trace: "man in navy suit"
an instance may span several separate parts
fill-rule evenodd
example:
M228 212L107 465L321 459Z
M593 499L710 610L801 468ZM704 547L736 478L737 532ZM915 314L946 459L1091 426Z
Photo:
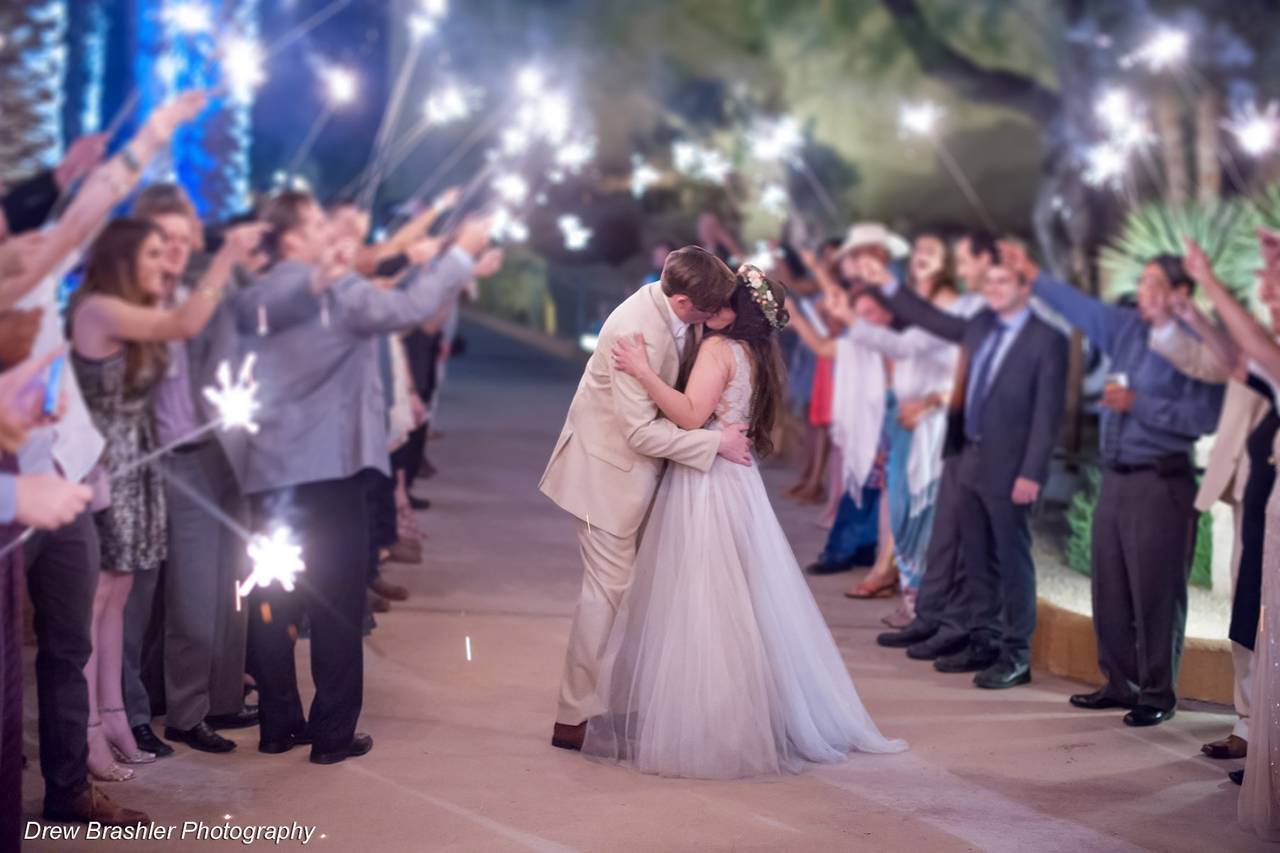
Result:
M1035 577L1028 512L1045 482L1064 407L1068 339L1030 311L1031 283L1014 270L996 264L986 272L980 286L987 307L968 318L942 311L902 286L884 269L866 271L883 286L888 306L903 323L919 326L962 347L952 398L944 454L955 464L958 477L962 546L969 591L970 630L968 647L934 661L941 672L975 672L974 684L992 690L1029 683L1029 644L1036 617Z

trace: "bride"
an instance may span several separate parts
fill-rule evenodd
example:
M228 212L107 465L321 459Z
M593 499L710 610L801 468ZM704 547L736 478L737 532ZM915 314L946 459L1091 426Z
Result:
M863 705L773 511L757 466L730 465L718 459L707 474L676 464L667 469L638 548L634 581L624 597L604 654L597 694L598 710L588 722L583 753L632 764L641 771L679 777L731 778L799 771L806 762L831 763L844 760L850 751L886 753L907 749L904 742L883 737ZM665 385L648 365L643 338L619 341L612 352L616 368L636 378L664 415L684 430L747 422L757 455L772 452L771 434L784 386L776 333L786 325L785 291L749 264L738 271L738 286L728 306L707 322L708 334L698 350L683 393Z

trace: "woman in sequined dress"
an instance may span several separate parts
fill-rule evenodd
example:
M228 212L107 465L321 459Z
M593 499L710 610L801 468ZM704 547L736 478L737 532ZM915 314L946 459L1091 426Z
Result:
M95 522L101 545L101 567L92 614L93 651L84 671L89 690L89 768L93 776L104 781L127 781L134 773L116 763L149 764L156 756L139 749L129 726L122 695L123 628L124 610L135 572L156 571L166 556L166 521L163 488L156 466L129 467L156 447L150 395L165 372L167 341L187 339L197 333L213 314L234 264L241 260L252 234L227 242L190 298L170 311L155 307L164 295L163 236L151 225L140 220L120 219L109 223L90 248L83 282L68 311L72 351L70 359L96 427L107 444L98 467L101 497L95 503Z

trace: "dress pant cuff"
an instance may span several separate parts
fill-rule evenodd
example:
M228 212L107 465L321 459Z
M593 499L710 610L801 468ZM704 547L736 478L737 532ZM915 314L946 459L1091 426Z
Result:
M1248 742L1249 738L1249 717L1239 717L1233 727L1232 734Z

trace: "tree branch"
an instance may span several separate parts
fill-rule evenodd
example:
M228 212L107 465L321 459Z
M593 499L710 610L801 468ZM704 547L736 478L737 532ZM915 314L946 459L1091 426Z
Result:
M1027 76L1008 71L983 67L948 44L933 30L916 0L882 0L883 5L893 19L901 35L922 69L927 73L944 79L961 94L972 100L1003 105L1027 114L1045 124L1057 116L1061 107L1060 95Z

